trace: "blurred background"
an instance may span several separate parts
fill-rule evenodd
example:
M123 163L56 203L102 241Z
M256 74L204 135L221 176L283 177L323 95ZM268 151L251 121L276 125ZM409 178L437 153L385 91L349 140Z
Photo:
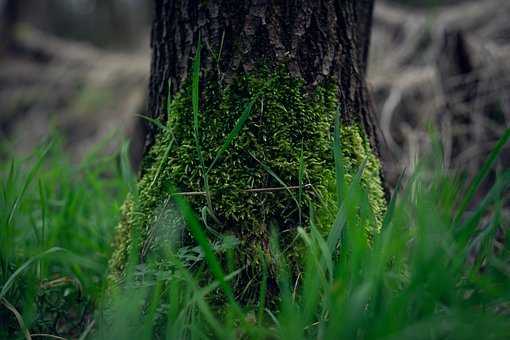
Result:
M132 165L137 166L141 158L143 133L139 115L145 114L147 85L150 68L150 50L149 43L152 0L0 0L0 161L14 154L25 154L48 136L57 133L63 137L66 150L76 161L90 148L100 142L105 153L118 149L120 141L127 136L131 142ZM410 174L420 155L430 153L435 141L440 142L444 166L470 176L477 170L510 122L510 0L469 0L376 0L368 79L376 114L384 142L381 148L388 182L392 185L405 168ZM510 151L506 149L498 165L500 169L510 167Z

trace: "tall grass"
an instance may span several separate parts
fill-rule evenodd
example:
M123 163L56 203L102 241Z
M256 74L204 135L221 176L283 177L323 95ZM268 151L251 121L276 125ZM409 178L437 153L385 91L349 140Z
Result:
M0 339L9 339L19 327L20 322L15 317L16 312L23 318L22 323L36 333L40 331L73 335L92 320L93 306L101 296L110 253L110 242L114 227L118 219L120 205L134 181L126 155L126 148L116 156L104 157L93 151L79 164L71 164L60 146L62 141L57 136L27 157L20 157L0 164L0 285L1 289L0 320Z
M362 226L373 220L366 194L357 180L346 182L343 173L337 176L337 191L348 194L338 205L338 214L330 235L323 237L313 223L299 228L297 235L303 242L303 267L298 279L289 273L285 259L285 250L279 248L278 235L274 235L271 244L272 254L278 254L278 308L266 306L267 281L261 280L259 303L253 306L241 306L236 302L229 284L242 269L226 265L219 260L218 253L230 250L238 244L226 238L220 242L211 235L184 198L176 195L176 204L169 206L184 218L198 245L192 248L174 249L170 244L161 248L165 261L138 263L134 259L125 282L105 296L103 292L113 228L118 219L120 203L135 181L127 166L126 150L109 158L88 157L81 165L68 164L56 142L38 149L28 158L5 163L2 167L0 205L1 323L0 338L33 337L39 333L88 339L138 339L161 338L171 339L236 338L272 339L373 339L377 338L444 339L506 339L510 333L510 242L501 234L509 228L507 212L510 182L510 170L502 171L489 192L475 205L470 202L491 165L510 137L507 131L476 178L468 185L445 171L437 156L426 158L413 174L406 177L392 196L382 230L369 246ZM213 277L207 280L200 267L210 267ZM224 304L217 304L218 291L227 298ZM317 218L312 206L302 206ZM337 155L338 168L342 170L341 155ZM266 265L262 262L260 270L267 275Z

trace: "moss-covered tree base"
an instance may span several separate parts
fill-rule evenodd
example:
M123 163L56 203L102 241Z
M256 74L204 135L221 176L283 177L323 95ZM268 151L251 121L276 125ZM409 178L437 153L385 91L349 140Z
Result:
M335 116L338 112L337 89L333 84L324 83L311 92L305 86L303 81L292 77L284 66L274 71L264 66L255 71L238 76L228 84L222 84L215 75L206 77L202 84L200 115L194 115L191 82L187 83L175 98L169 100L166 129L161 129L153 146L146 156L143 174L139 182L137 198L129 197L124 205L122 221L119 226L111 266L112 278L117 279L123 276L129 254L135 249L144 261L162 241L176 249L194 243L171 203L174 195L186 196L213 238L216 233L234 236L239 242L234 252L235 268L246 268L235 280L233 285L241 300L252 300L258 292L258 284L263 260L271 265L273 257L269 245L272 231L278 232L288 250L287 259L298 258L290 246L298 226L306 227L309 221L308 212L311 204L320 216L318 223L320 232L327 234L334 216L336 207L335 170L332 146ZM369 195L369 203L377 219L367 232L372 233L380 228L385 203L380 174L380 163L360 125L354 121L341 128L341 138L346 174L352 177L362 163L367 159L361 182ZM249 116L242 128L224 153L217 159L218 152L242 115L248 111Z

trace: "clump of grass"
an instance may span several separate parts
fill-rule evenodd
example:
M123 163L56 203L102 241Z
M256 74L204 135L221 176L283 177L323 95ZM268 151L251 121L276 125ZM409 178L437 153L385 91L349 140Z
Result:
M1 289L0 320L0 338L11 338L22 327L25 334L48 333L55 335L74 336L91 322L95 305L101 295L109 257L113 225L117 222L119 207L127 192L133 178L129 171L125 147L118 155L102 156L93 150L80 164L71 164L61 147L62 141L56 136L26 157L19 157L2 163L0 167L0 285Z
M502 138L473 182L467 185L444 171L436 155L425 161L399 185L389 204L380 234L376 234L371 245L366 242L366 233L359 225L373 220L368 198L359 179L363 170L362 165L354 177L337 176L339 189L349 194L339 203L335 223L328 238L321 235L313 221L320 218L309 204L309 223L300 227L297 234L304 245L302 255L304 266L297 277L292 275L276 233L272 236L270 247L277 260L278 301L276 307L266 307L267 263L260 263L262 275L258 304L243 307L235 301L230 284L242 270L219 260L219 253L227 253L240 244L230 239L211 234L182 196L165 206L168 213L184 221L196 241L196 246L176 247L170 242L159 250L166 260L138 262L139 249L133 249L125 281L106 296L102 294L110 248L110 242L120 203L133 181L124 157L85 162L79 167L71 166L62 159L62 152L53 146L36 151L31 158L10 163L2 168L1 213L1 337L44 332L93 339L139 339L162 338L172 339L233 338L274 339L398 338L427 339L451 338L460 339L505 339L510 333L510 241L502 236L508 228L508 216L504 209L509 200L510 170L502 171L488 194L469 211L469 201L485 178L487 171L510 138L510 129ZM86 307L87 321L81 324L61 323L52 329L41 324L41 320L58 312L67 313L89 305L97 307L94 314ZM56 311L45 310L40 296L51 295L54 289L58 294L56 300L61 302ZM222 306L212 299L219 292L228 298ZM162 230L173 230L176 219L170 218L161 222L170 224ZM66 300L77 291L82 299Z

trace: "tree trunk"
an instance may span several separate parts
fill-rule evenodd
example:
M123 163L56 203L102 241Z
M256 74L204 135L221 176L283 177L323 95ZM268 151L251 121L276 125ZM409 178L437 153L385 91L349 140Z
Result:
M341 141L346 177L350 178L367 159L361 182L368 192L375 220L371 225L364 225L369 236L380 228L385 204L375 133L364 81L374 0L289 0L225 1L157 0L152 32L152 63L149 106L149 115L167 127L163 130L154 123L147 126L146 153L138 187L138 198L127 198L111 264L113 278L122 276L129 252L140 247L140 261L159 253L160 244L171 244L173 248L194 244L172 203L174 197L186 197L198 213L213 243L218 234L234 236L239 242L234 252L235 266L246 268L233 284L241 301L252 301L257 293L261 261L267 261L272 276L274 258L269 243L272 232L279 234L281 243L288 249L285 256L295 269L300 267L298 246L288 247L298 226L308 226L310 206L316 211L316 224L324 235L328 233L336 212L335 165L332 144L336 116L341 118ZM193 78L199 75L199 106L193 96ZM242 120L247 118L238 133L229 134ZM194 62L199 62L199 72L193 73ZM141 241L137 244L132 240L135 233ZM226 140L232 141L223 149Z

